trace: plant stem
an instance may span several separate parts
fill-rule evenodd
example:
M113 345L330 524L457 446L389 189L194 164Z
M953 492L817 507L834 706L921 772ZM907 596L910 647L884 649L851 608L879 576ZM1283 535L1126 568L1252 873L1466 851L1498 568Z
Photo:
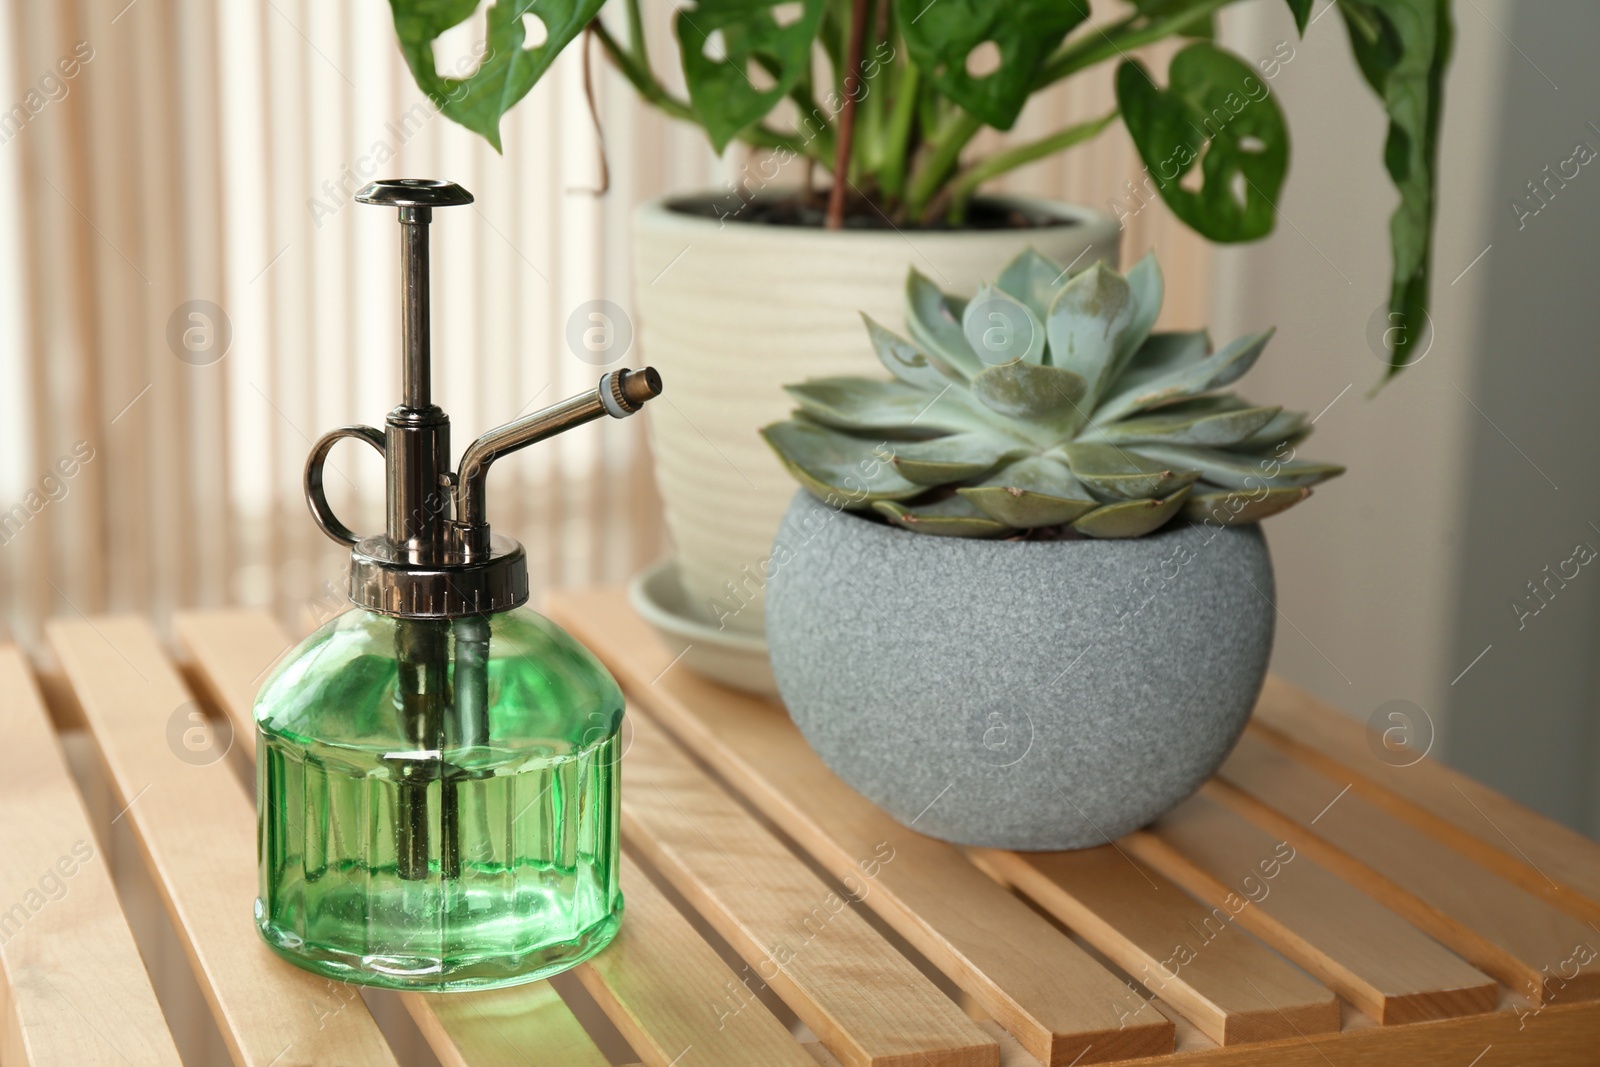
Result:
M967 207L978 186L996 176L1092 138L1100 133L1118 117L1119 112L1115 109L1105 116L1063 129L1049 136L1015 146L979 161L959 174L948 186L952 222L964 222Z
M630 53L640 69L647 71L652 70L649 58L647 41L643 23L640 0L628 0L627 4Z
M695 118L687 102L675 98L657 81L649 68L639 64L634 56L621 46L597 16L590 23L608 56L617 68L641 96L669 116L685 121L694 122Z
M899 200L904 189L906 165L911 148L910 141L912 123L915 116L919 90L919 68L907 61L896 89L896 95L885 138L887 142L880 174L879 183L886 199L892 203Z
M964 110L957 109L941 126L930 140L932 151L916 170L907 195L907 209L911 216L920 218L928 204L957 165L961 151L982 127L982 121Z
M826 228L830 230L843 229L846 192L849 185L850 164L853 147L855 120L861 83L860 66L870 0L852 0L851 22L846 51L845 75L843 79L843 100L838 122L833 171L833 181L826 218Z

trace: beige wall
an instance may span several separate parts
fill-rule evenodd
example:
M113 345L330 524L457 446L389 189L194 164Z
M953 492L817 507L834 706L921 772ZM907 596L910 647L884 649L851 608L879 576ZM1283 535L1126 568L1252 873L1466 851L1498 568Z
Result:
M1456 5L1457 50L1449 79L1442 145L1433 317L1437 337L1425 360L1370 398L1382 368L1366 338L1370 318L1386 297L1389 273L1386 220L1396 197L1380 164L1384 118L1351 64L1341 18L1330 12L1297 41L1283 4L1242 5L1230 13L1226 35L1243 55L1267 54L1277 41L1291 41L1296 56L1275 84L1296 140L1277 233L1260 244L1218 252L1215 309L1219 333L1279 325L1274 345L1244 386L1247 393L1316 412L1340 396L1318 423L1307 453L1349 464L1350 472L1271 525L1282 612L1274 668L1363 719L1390 700L1412 700L1437 724L1443 757L1572 825L1595 831L1592 655L1600 595L1575 582L1533 628L1518 631L1510 603L1544 567L1569 557L1575 540L1600 541L1584 520L1600 521L1592 401L1599 396L1592 321L1600 179L1564 192L1535 227L1519 232L1508 202L1543 165L1566 157L1579 136L1600 147L1600 133L1584 129L1599 87L1591 54L1600 20L1588 5L1475 0Z

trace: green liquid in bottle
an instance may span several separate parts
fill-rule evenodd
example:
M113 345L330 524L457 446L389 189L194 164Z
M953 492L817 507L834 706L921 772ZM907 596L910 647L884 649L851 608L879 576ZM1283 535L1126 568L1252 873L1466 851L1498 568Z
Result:
M256 922L269 945L297 964L332 978L399 989L448 990L510 985L547 976L591 957L609 942L619 926L623 902L617 885L620 692L607 672L564 631L531 611L519 610L481 619L418 623L352 610L317 631L269 679L257 701L260 886ZM415 670L418 647L426 652L425 670Z

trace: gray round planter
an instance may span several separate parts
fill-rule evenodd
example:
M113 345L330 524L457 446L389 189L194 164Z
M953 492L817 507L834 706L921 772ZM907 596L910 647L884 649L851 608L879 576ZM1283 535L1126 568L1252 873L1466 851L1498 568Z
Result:
M1265 675L1274 632L1273 573L1260 529L1176 525L1141 540L998 542L916 534L829 507L802 490L794 497L778 534L767 592L766 627L775 679L789 712L808 742L842 779L908 827L957 843L1028 850L1053 850L1096 846L1146 824L1194 792L1230 752L1249 716Z

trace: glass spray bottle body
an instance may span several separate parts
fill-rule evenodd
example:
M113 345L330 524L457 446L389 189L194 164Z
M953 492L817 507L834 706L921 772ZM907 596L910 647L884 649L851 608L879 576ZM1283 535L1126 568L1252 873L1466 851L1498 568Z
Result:
M403 620L363 610L351 610L318 629L267 679L256 704L261 822L258 926L269 944L296 963L332 977L403 989L467 989L529 981L571 966L605 947L620 923L622 900L617 881L621 692L605 669L563 630L528 609L446 620Z
M481 434L450 467L449 418L431 399L428 238L433 209L472 203L472 194L450 182L399 178L372 183L355 195L358 202L397 208L401 232L402 402L385 417L384 428L344 426L322 435L308 456L303 483L313 519L329 538L350 550L349 593L354 609L320 627L271 674L257 697L259 860L258 928L273 949L303 967L338 979L404 989L449 990L512 984L552 974L599 952L619 928L622 900L617 886L620 690L605 669L571 635L523 606L529 597L526 553L514 540L493 534L487 516L487 474L498 458L598 418L628 418L662 391L654 369L606 371L593 389ZM362 441L385 456L387 519L383 533L360 537L335 516L324 490L324 467L334 445L345 439Z

